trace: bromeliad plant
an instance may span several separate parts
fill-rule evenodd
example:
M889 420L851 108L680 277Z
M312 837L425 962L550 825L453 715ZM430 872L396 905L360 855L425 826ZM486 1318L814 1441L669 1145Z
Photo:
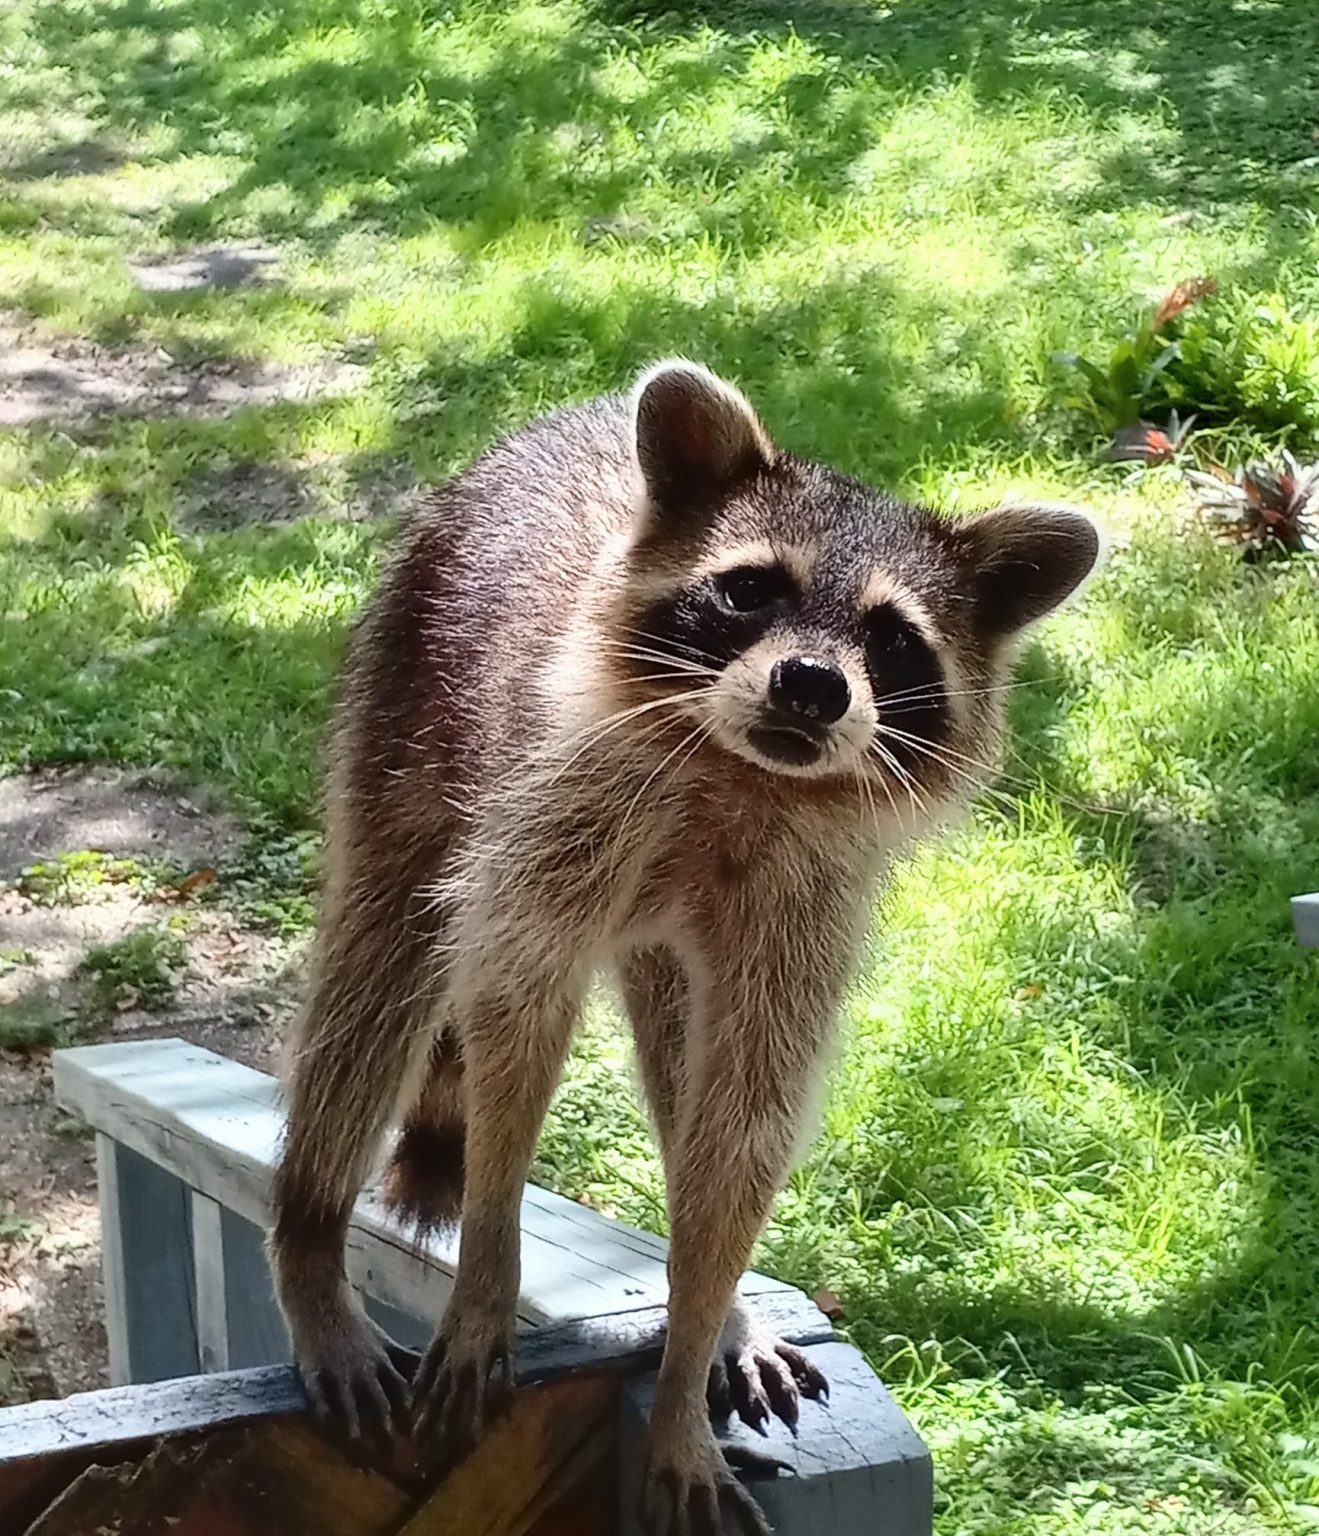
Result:
M1187 470L1187 478L1200 492L1200 509L1229 541L1240 544L1247 558L1256 559L1268 553L1292 554L1319 549L1319 463L1302 465L1285 449L1275 463L1256 459L1232 475L1220 465L1211 464L1209 472Z
M1211 278L1199 277L1181 281L1165 295L1159 305L1115 346L1104 368L1077 353L1055 353L1054 360L1077 370L1084 381L1084 392L1066 398L1067 405L1088 411L1111 438L1110 453L1113 458L1151 463L1173 458L1194 418L1178 421L1175 414L1164 429L1144 419L1143 412L1153 394L1158 377L1179 355L1180 343L1164 334L1169 322L1218 289Z

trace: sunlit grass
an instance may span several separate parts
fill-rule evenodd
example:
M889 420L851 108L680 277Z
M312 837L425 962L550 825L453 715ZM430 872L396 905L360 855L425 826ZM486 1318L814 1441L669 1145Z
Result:
M1097 463L1086 424L1062 410L1054 350L1103 351L1151 294L1193 272L1220 277L1226 331L1263 306L1275 319L1241 397L1319 390L1314 74L1319 15L1305 0L1201 8L985 0L981 5L679 6L649 19L604 2L435 8L421 0L77 0L21 0L0 12L0 299L16 320L189 364L243 355L287 364L365 362L370 383L344 399L247 407L220 420L153 415L0 434L0 765L99 760L153 765L219 787L256 830L244 899L282 925L306 923L303 893L330 685L349 617L370 586L387 528L337 518L357 479L385 469L436 479L539 410L619 384L653 356L685 351L738 377L783 443L911 495L963 510L1008 496L1065 496L1097 507L1118 534L1108 573L1025 654L1005 777L959 830L897 875L853 999L815 1143L785 1194L757 1261L843 1298L846 1328L888 1377L937 1454L940 1536L1247 1536L1319 1523L1319 1075L1313 1044L1319 984L1287 932L1286 900L1319 866L1319 581L1313 561L1252 571L1189 528L1175 472L1136 477ZM599 1002L541 1148L541 1175L633 1220L663 1224L663 1191L612 1006ZM140 292L127 259L236 238L274 242L283 253L276 282L201 295ZM236 469L272 465L323 517L208 533Z

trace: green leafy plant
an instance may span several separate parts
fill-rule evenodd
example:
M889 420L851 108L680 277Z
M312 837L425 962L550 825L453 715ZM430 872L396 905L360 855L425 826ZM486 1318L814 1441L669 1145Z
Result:
M15 883L18 890L36 905L46 907L81 904L105 898L113 886L125 886L144 898L177 889L180 873L157 861L144 862L130 857L117 857L91 848L59 853L54 858L24 866Z
M7 1203L0 1207L0 1247L27 1241L38 1230L38 1223L12 1209Z
M1120 458L1160 459L1173 456L1191 422L1172 422L1166 433L1143 418L1155 395L1158 378L1179 356L1180 342L1165 335L1167 325L1189 308L1217 290L1214 280L1201 276L1178 283L1146 317L1116 344L1103 367L1078 353L1055 352L1054 360L1076 370L1085 384L1081 392L1066 397L1065 404L1089 412L1100 427L1113 437L1113 456Z
M94 899L107 885L136 883L144 873L142 867L136 860L113 857L97 850L86 849L60 853L50 860L33 863L22 870L16 883L21 893L38 906L74 905Z
M0 1051L25 1053L51 1047L60 1043L64 1035L63 1026L64 1021L57 1007L42 996L28 996L0 1005Z
M90 1002L101 1013L141 1005L154 1006L169 1001L187 961L186 942L173 921L158 928L144 930L89 950L83 962L83 969L93 980Z
M288 936L306 932L314 922L316 886L321 844L318 834L305 831L282 835L274 830L257 829L234 864L223 872L227 891L235 909L244 921Z
M1260 294L1237 290L1187 317L1178 337L1178 350L1153 383L1158 407L1195 412L1208 422L1234 422L1262 434L1287 431L1299 437L1319 438L1319 316L1283 293Z
M31 952L19 947L7 947L0 950L0 976L4 976L10 972L33 963L34 957Z

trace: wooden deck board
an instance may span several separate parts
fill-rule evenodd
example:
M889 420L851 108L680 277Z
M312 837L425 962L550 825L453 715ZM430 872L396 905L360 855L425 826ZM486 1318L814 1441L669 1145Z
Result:
M305 1396L294 1366L274 1365L130 1387L118 1387L0 1409L0 1471L19 1463L92 1444L105 1447L305 1411ZM518 1385L530 1386L583 1374L618 1374L657 1364L667 1328L665 1308L655 1307L598 1319L583 1319L527 1329L519 1337L515 1366ZM811 1346L832 1338L828 1321L802 1294L790 1291L767 1294L757 1305L766 1323L786 1340Z
M269 1224L272 1176L284 1120L276 1079L179 1039L108 1043L62 1051L55 1058L56 1094L61 1104L78 1112L101 1132L172 1173L191 1188L260 1227ZM656 1306L667 1298L664 1239L624 1226L551 1192L528 1186L522 1206L522 1321L539 1324ZM399 1310L433 1321L446 1300L457 1257L456 1241L430 1240L420 1252L386 1212L375 1191L368 1188L356 1205L349 1236L347 1260L351 1281ZM762 1295L791 1289L769 1277L749 1273L741 1284L744 1295Z

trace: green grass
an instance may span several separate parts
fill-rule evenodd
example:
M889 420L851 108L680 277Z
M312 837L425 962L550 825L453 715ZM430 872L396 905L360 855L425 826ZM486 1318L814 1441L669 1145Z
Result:
M956 834L900 875L854 1000L819 1139L783 1200L758 1260L811 1290L826 1283L844 1299L847 1328L892 1383L937 1455L940 1536L1243 1536L1319 1524L1319 977L1289 935L1285 900L1319 871L1319 573L1313 561L1250 570L1179 522L1176 477L1099 468L1051 354L1098 354L1172 280L1206 272L1222 283L1187 390L1205 385L1236 414L1211 421L1215 449L1315 428L1319 253L1319 12L1306 0L1186 7L1159 0L676 5L652 11L595 3L436 6L413 0L18 0L0 12L0 297L48 327L191 358L370 359L370 388L342 400L249 407L220 422L162 416L0 435L0 763L88 760L160 766L220 787L261 838L243 870L254 911L288 928L306 924L320 739L335 661L389 530L333 517L353 487L397 466L438 477L543 407L619 384L653 355L684 350L739 378L784 443L907 493L966 508L1012 491L1088 500L1122 533L1106 576L1027 653L1008 776ZM630 1217L662 1222L661 1186L608 1006L585 1033L541 1152L544 1177ZM138 293L123 256L241 236L283 244L284 283L202 296ZM324 512L291 525L205 533L192 515L202 486L253 462L272 465Z
M68 1034L61 1011L46 998L28 998L0 1002L0 1050L19 1054L46 1049L58 1044L68 1043Z
M147 895L178 875L166 867L147 865L135 859L114 857L96 850L86 849L61 852L51 859L23 867L14 883L15 890L37 906L71 905L94 900L115 886L124 886Z
M187 963L187 946L181 931L187 920L177 916L156 927L132 933L89 950L81 966L92 982L87 1004L95 1012L108 1013L118 1008L160 1006L172 998L179 978Z

